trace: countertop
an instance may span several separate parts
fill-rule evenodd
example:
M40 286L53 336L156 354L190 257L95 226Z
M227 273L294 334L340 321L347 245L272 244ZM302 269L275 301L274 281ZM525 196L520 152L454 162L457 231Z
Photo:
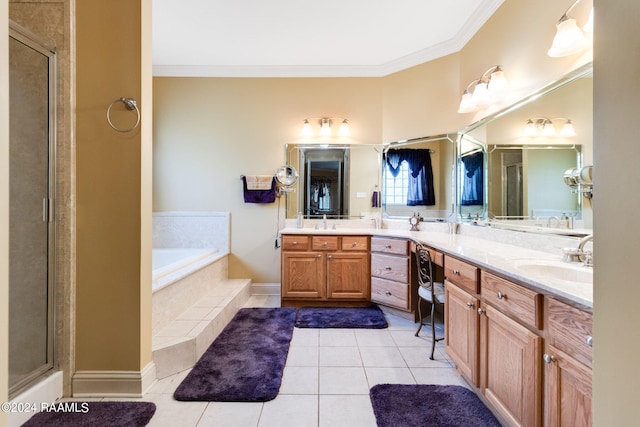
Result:
M498 242L462 234L451 234L439 231L413 231L397 229L386 229L340 227L336 229L290 228L281 229L280 234L347 235L363 235L405 238L422 243L448 254L470 262L480 267L514 279L527 287L544 294L559 297L566 302L591 312L593 305L593 267L585 267L580 263L562 263L562 251L546 252ZM572 273L575 271L575 275L592 279L576 281L567 278L567 272Z

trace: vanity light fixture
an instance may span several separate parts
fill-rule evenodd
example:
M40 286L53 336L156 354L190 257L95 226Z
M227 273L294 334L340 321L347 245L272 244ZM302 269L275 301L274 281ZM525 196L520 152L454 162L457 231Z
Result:
M317 122L319 126L318 135L322 137L329 137L333 135L332 127L333 121L342 121L337 133L337 136L343 137L347 137L351 135L347 119L341 118L335 118L324 117L320 118L306 118L303 122L303 126L301 132L301 137L311 137L315 134L311 122Z
M560 118L531 118L527 120L525 127L522 135L531 137L540 136L555 137L553 136L568 137L577 136L572 122L570 119L558 117ZM559 133L557 132L553 121L565 121Z
M502 100L509 94L509 86L501 65L497 65L484 72L480 78L472 81L466 88L462 96L458 112L462 114L467 113L474 112L491 104Z
M578 26L576 20L568 15L580 0L575 0L561 17L556 25L557 31L552 43L551 47L548 51L549 57L562 57L574 54L586 49L589 45L588 41L583 32ZM593 32L593 7L587 22L583 27L584 31L589 33Z

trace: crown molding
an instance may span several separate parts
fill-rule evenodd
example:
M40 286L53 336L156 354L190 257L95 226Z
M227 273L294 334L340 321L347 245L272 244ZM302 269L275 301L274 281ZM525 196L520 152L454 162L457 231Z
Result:
M245 77L249 78L338 77L383 77L460 51L501 5L504 0L485 0L478 9L478 13L473 14L461 27L461 29L453 38L386 63L377 65L303 66L229 66L207 65L173 65L153 64L153 77Z

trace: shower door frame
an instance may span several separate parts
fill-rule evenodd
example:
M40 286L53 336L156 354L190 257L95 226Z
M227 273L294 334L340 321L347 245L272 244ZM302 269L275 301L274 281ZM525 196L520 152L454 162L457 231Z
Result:
M9 20L9 37L46 57L48 62L48 169L47 173L48 181L48 195L43 201L43 222L47 222L47 324L46 363L33 370L24 378L9 387L9 397L11 398L33 385L35 381L55 368L55 301L56 255L55 257L56 239L55 204L56 190L56 177L57 117L56 113L57 97L56 85L57 81L57 53L55 48L50 46L32 33L14 22Z

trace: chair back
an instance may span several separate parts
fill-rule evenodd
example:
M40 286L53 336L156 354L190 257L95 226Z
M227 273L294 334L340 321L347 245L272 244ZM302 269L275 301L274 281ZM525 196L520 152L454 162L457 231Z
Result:
M434 291L433 282L432 259L431 261L430 253L427 247L421 244L416 244L416 255L417 267L418 279L419 285L430 290L433 297Z

